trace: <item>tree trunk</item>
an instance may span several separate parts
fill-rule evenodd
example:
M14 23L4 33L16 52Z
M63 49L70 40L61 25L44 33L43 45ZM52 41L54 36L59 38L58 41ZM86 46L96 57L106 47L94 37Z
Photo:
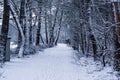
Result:
M120 24L118 24L116 23L120 23L120 15L118 9L119 11L118 6L118 2L113 2L115 3L111 3L113 4L114 18L116 24L117 24L116 27L113 28L114 38L115 51L114 56L114 68L116 71L120 71L120 42L119 44L120 40ZM117 26L117 30L116 32L116 28Z
M49 47L53 47L54 45L54 31L56 24L57 15L59 10L60 0L59 0L55 14L54 21L53 19L53 24L50 28L49 37Z
M89 29L89 38L90 38L93 50L93 53L94 61L98 60L97 59L97 45L95 37L92 31L91 26L93 25L92 22L91 14L92 16L91 12L91 8L90 6L90 11L88 19L89 21L89 26L88 31Z
M46 44L48 44L48 33L47 20L47 16L46 18L47 14L47 11L45 6L45 30L46 40Z
M25 39L25 43L24 48L25 48L24 50L24 54L29 54L29 48L30 44L29 39L29 32L28 19L29 12L27 11L28 7L27 4L28 6L27 0L25 0L24 15L24 31Z
M41 7L40 10L38 18L38 25L36 38L36 44L37 46L40 45L40 38L41 34L40 36L41 26L41 9L42 11Z
M1 54L0 52L0 55L3 55L3 60L6 61L6 57L5 59L6 54L6 52L5 54L7 40L9 27L9 21L10 11L9 13L10 10L9 5L9 1L8 0L4 0L4 7L3 18L1 32L1 36L0 47L2 47L0 50Z
M22 29L25 34L24 29L24 16L25 18L24 13L25 13L24 10L25 4L25 0L21 0L20 10L20 14L19 21ZM18 38L18 51L21 45L22 38L21 37L21 33L19 31Z
M21 45L18 53L18 57L22 57L23 55L24 48L25 40L24 34L22 28L18 19L18 16L16 14L16 12L15 12L11 3L11 0L10 1L10 5L9 3L11 14L12 12L12 15L17 26L19 32L21 36L22 42L21 40Z
M61 16L59 26L58 32L55 40L55 44L56 46L59 39L61 28L63 26L61 26L63 15L63 11L62 9Z
M30 8L29 18L30 16L29 22L30 26L29 33L29 39L30 45L33 44L32 39L32 28L33 30L32 21L32 12Z

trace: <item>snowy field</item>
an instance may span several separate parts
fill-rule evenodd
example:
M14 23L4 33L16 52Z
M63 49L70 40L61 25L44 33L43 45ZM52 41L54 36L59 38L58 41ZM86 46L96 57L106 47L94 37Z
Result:
M9 62L5 64L3 69L0 70L1 74L0 75L0 80L118 80L110 67L106 68L100 71L99 72L99 68L95 66L93 61L92 60L92 59L81 58L80 61L76 62L73 57L74 56L73 52L74 52L71 48L64 44L59 44L58 46L44 50L43 52L38 52L38 54L34 55L21 59L16 59L18 58L13 59Z

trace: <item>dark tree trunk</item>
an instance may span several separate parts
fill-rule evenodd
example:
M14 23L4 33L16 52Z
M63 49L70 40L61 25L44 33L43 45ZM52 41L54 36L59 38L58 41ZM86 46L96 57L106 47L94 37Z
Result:
M63 15L63 11L62 9L61 16L59 26L59 27L56 39L55 42L55 44L56 46L59 39L61 29L62 25L61 26L62 22Z
M24 16L25 13L25 9L24 11L25 5L25 0L21 0L21 4L20 11L20 20L19 18L21 26L24 30L24 22L25 14Z
M114 36L114 43L115 47L114 60L114 68L116 71L120 71L120 24L117 24L116 27L115 26L113 30ZM118 2L114 2L113 5L114 11L115 9L114 14L114 18L116 22L116 23L120 23L120 16L119 11ZM117 26L117 30L116 32L116 28ZM116 33L117 33L117 34L116 35Z
M40 45L40 38L41 34L40 36L41 26L41 7L40 10L38 18L38 25L36 38L36 45Z
M93 34L90 34L90 39L92 43L93 50L93 54L94 60L97 60L97 47L95 38Z
M32 21L32 12L30 8L30 13L29 14L30 18L29 22L30 26L29 33L29 40L31 46L32 43L32 28L33 30Z
M114 54L114 68L116 71L120 71L120 43L118 41L118 36L116 35L114 35L115 39L114 38L115 43L114 41L115 45L115 50L116 50Z
M20 11L19 21L21 26L22 30L24 30L24 17L25 19L24 12L25 14L24 10L25 6L24 8L25 4L25 0L21 0ZM18 45L16 53L18 53L19 50L22 43L22 37L20 32L18 32ZM25 31L22 32L25 34Z
M0 54L4 55L3 56L3 60L6 61L6 57L5 59L6 54L6 52L5 54L7 40L9 27L9 18L10 14L9 9L10 11L9 4L8 0L4 0L4 6L3 19L1 31L1 38L0 42L1 50L0 48L1 52L0 50L1 53Z
M45 30L46 40L46 44L48 44L48 31L47 20L47 16L46 18L47 15L47 11L45 6Z
M41 42L44 44L45 43L41 34L40 33Z
M58 2L58 3L55 14L54 20L52 21L54 21L52 27L50 28L49 39L49 47L53 47L54 45L54 41L55 39L54 34L54 30L56 26L56 22L59 9L60 4L60 0Z

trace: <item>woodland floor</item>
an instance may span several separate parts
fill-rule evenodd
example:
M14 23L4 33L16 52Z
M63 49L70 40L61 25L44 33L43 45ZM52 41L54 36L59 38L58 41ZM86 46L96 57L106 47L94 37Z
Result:
M64 44L58 44L58 46L51 48L46 49L43 51L25 58L19 59L16 58L11 60L11 61L6 63L4 66L4 68L0 70L1 74L0 80L118 80L114 74L111 68L110 67L106 67L106 68L100 71L99 67L97 67L94 63L92 59L88 58L88 59L83 57L78 61L76 61L74 57L75 57L74 52L71 48Z

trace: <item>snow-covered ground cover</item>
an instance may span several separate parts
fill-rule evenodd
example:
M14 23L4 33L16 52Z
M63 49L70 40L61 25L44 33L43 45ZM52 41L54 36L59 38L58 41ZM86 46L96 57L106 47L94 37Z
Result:
M82 58L77 62L76 62L73 57L75 55L73 54L74 52L71 48L64 44L59 44L58 46L51 48L49 48L45 50L42 52L38 52L38 54L30 56L31 57L25 57L27 58L21 59L15 58L5 64L3 69L0 69L0 80L118 80L115 75L109 67L104 69L100 71L97 69L92 60L93 59Z

